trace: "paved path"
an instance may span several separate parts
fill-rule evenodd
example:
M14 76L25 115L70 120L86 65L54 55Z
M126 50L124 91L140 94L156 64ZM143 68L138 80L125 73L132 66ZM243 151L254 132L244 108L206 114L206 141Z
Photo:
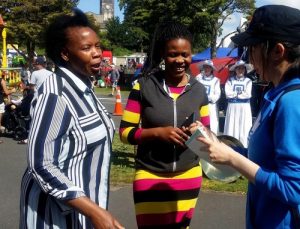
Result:
M19 211L20 181L26 166L26 158L25 153L26 145L18 145L17 142L9 138L1 138L5 141L0 146L0 194L1 198L0 211L0 229L18 229ZM244 228L245 202L245 196L241 195L236 195L223 193L207 192L201 191L198 202L192 222L191 229L218 229L222 228L229 229L240 229ZM119 188L113 187L112 186L110 194L110 202L109 209L120 221L127 229L136 229L133 203L131 185ZM114 106L114 101L107 100L107 108L111 113ZM114 117L117 128L119 124L120 117Z
M20 181L26 165L25 145L19 145L13 140L9 138L2 138L5 142L0 145L0 194L1 198L0 213L0 229L11 229L18 228L19 210ZM245 196L241 195L228 194L224 193L206 192L201 191L200 194L194 217L191 225L191 229L195 228L208 229L218 229L222 228L239 229L244 228ZM113 187L112 186L110 194L110 202L109 209L122 223L128 229L136 229L131 185L119 188Z
M190 228L193 229L243 229L245 224L244 216L245 208L245 196L239 195L222 193L210 192L205 192L201 191L199 197L198 202ZM109 209L127 229L136 229L133 200L132 199L132 186L128 186L115 190L111 191L110 196L110 200Z

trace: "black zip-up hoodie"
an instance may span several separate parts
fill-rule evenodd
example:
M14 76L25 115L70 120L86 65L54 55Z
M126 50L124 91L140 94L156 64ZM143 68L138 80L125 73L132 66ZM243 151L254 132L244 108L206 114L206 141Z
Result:
M186 86L185 89L175 101L169 95L164 88L164 81L163 72L158 72L147 77L143 77L139 79L142 109L141 112L141 122L142 128L150 128L172 126L181 128L183 125L188 126L194 121L200 119L199 115L200 108L208 104L208 100L204 86L192 77L190 77L189 82ZM197 155L187 148L183 148L163 141L155 140L138 145L138 147L136 159L137 167L145 168L159 172L174 172L187 170L199 164L199 158Z

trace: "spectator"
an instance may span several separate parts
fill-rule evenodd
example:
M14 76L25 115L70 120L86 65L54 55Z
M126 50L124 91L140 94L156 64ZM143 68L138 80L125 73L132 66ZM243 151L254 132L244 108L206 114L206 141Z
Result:
M248 144L248 137L252 124L252 115L251 110L250 101L252 89L252 81L248 78L245 77L246 70L246 65L244 61L241 60L236 62L236 64L232 66L230 70L235 72L235 76L229 78L225 84L225 92L228 103L225 120L224 129L224 134L232 136L236 138L247 148Z
M40 56L33 60L35 61L33 62L34 68L35 70L32 72L30 80L30 85L36 92L41 85L46 79L48 77L53 74L53 72L46 69L45 67L46 61L44 57Z
M23 61L20 62L21 70L21 80L24 84L24 85L28 86L29 85L29 81L31 74L28 67L27 63L23 63Z
M27 144L27 141L30 124L30 110L31 102L34 96L34 90L26 87L24 83L21 83L20 87L23 89L23 98L18 100L11 100L11 103L9 108L10 110L10 115L7 116L7 118L11 118L11 114L13 110L14 115L14 119L16 123L16 124L13 130L14 132L14 137L18 140L17 144Z
M6 86L6 82L1 76L0 81L0 131L2 134L5 130L4 126L2 124L3 115L5 111L5 107L4 98L6 96L8 96L15 92L16 92L16 90L15 88L9 89L8 90ZM0 144L4 141L0 140Z
M110 77L111 84L112 88L112 92L111 94L113 97L116 90L117 85L118 87L118 83L120 76L120 75L119 71L113 63L111 66L111 68L112 68L109 75Z
M213 60L206 60L200 65L200 69L203 70L203 73L196 76L196 79L205 86L206 89L206 93L208 97L209 103L210 129L216 134L218 134L219 130L219 112L218 105L217 103L220 98L221 94L220 82L219 78L215 77L213 73L214 70L216 70L212 61Z

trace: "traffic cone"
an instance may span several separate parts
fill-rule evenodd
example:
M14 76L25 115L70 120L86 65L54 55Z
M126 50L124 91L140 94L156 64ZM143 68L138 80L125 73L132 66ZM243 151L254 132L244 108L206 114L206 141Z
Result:
M122 106L121 99L120 87L117 87L116 100L115 107L113 115L118 116L122 116L123 114L123 110Z

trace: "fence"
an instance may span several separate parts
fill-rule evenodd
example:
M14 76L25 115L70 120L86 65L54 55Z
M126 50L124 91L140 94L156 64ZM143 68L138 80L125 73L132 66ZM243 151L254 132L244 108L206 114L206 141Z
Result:
M0 77L1 75L3 79L6 80L8 88L9 87L16 87L20 84L21 80L21 68L14 67L16 68L0 68Z

